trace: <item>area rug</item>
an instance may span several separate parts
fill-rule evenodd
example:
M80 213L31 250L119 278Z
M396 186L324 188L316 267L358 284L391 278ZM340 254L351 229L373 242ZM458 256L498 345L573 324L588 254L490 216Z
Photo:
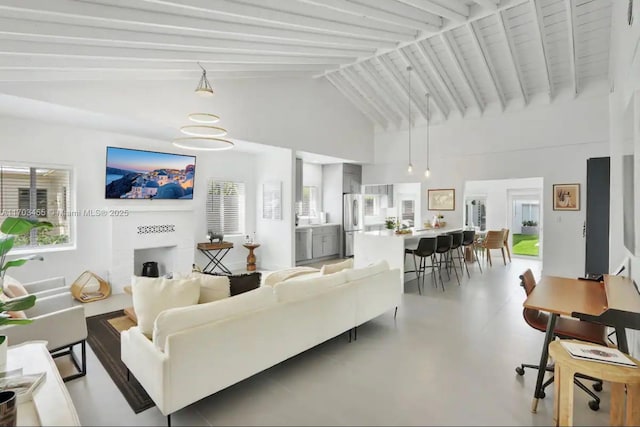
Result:
M114 312L93 316L87 318L88 337L87 341L101 363L135 413L141 412L156 405L133 376L127 382L127 369L120 357L120 330L125 330L134 325L125 315L123 309Z

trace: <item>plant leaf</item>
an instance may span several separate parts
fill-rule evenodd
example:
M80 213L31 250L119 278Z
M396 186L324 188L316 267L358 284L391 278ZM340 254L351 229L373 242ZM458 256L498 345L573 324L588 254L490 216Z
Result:
M31 260L36 260L43 261L44 259L42 256L38 255L31 255L24 258L22 258L6 262L4 266L0 267L0 271L3 271L8 269L8 268L21 266L25 264L27 262Z
M0 311L18 311L25 310L31 308L35 305L36 299L36 295L27 295L15 298L0 302Z
M24 319L10 318L2 316L1 318L0 316L0 325L9 325L13 324L18 325L23 325L32 323L34 321L31 319Z
M13 247L15 239L13 236L8 236L4 237L0 237L0 257L1 257L7 254Z
M51 222L33 220L29 219L12 217L9 217L4 220L0 226L0 231L5 234L12 235L20 235L28 233L31 229L39 227L43 227L50 228L53 226Z

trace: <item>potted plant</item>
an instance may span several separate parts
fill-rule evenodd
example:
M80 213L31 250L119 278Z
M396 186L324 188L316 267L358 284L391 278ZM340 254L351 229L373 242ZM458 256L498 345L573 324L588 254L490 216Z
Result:
M396 221L395 217L387 217L385 220L385 225L386 229L393 230L396 226Z

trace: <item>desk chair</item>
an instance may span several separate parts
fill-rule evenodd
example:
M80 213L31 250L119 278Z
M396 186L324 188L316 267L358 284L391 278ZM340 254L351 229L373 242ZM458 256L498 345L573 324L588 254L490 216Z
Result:
M503 260L506 267L506 258L504 248L504 232L501 230L493 230L487 232L485 239L483 240L482 247L485 252L486 250L487 259L491 267L492 263L490 249L500 249L502 253Z
M437 281L435 273L436 263L435 257L436 249L436 237L430 237L428 238L421 238L416 249L405 249L405 254L410 254L413 256L415 272L417 276L419 293L421 294L420 285L420 278L422 278L422 287L424 290L424 282L427 268L430 268L433 282L437 288ZM430 265L427 265L426 259L431 259Z
M554 332L554 336L562 339L576 339L606 346L606 326L564 317L558 317ZM523 308L523 316L527 324L533 328L545 333L549 315L538 310ZM575 385L577 386L594 399L589 402L589 406L593 411L599 410L600 398L579 381L579 378L594 381L593 389L597 391L602 391L602 380L585 375L577 374L574 380ZM520 277L521 285L524 289L527 296L532 292L536 285L536 281L530 269L527 269ZM518 375L523 376L526 368L540 370L540 365L522 364L515 369ZM544 389L554 381L553 376L542 385L542 393L540 397L545 398ZM554 367L548 366L543 368L549 372L554 372Z

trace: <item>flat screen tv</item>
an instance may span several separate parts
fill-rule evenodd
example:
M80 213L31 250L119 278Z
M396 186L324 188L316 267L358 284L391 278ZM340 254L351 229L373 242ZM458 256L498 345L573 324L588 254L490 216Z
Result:
M112 147L107 147L106 160L106 177L105 198L110 199L193 199L193 194L196 158L194 156Z

